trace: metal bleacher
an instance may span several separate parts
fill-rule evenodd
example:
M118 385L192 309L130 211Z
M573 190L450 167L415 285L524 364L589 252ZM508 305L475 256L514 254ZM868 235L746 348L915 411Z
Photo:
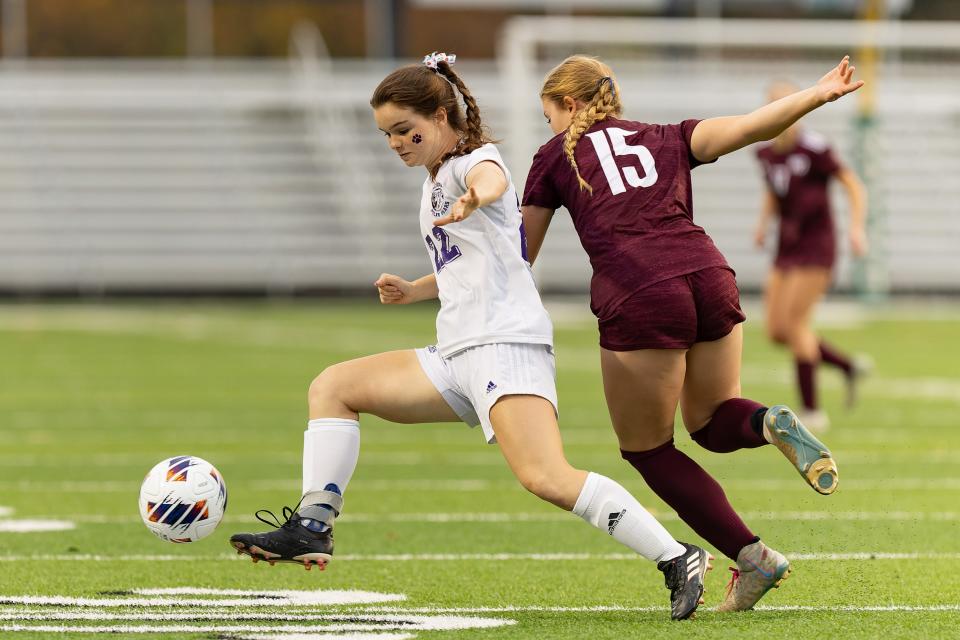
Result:
M296 273L310 269L311 257L343 248L338 217L322 214L336 208L335 174L317 170L303 110L292 99L288 64L204 65L200 66L99 63L88 65L52 64L5 72L0 120L0 275L4 288L71 290L94 292L113 289L152 290L283 288L322 281L322 264L319 280Z
M431 268L416 226L423 171L406 169L386 148L366 104L373 87L394 66L388 62L334 61L301 52L289 61L24 61L0 67L0 292L100 294L118 292L229 292L276 293L365 289L382 270L416 278ZM902 75L882 87L878 150L871 156L878 166L885 216L875 241L894 290L960 292L960 179L960 103L957 77ZM658 122L733 113L757 106L773 64L759 71L741 68L742 78L693 66L649 64L617 69L629 118ZM694 172L697 221L708 229L735 267L745 290L759 287L769 257L750 246L762 186L752 153L748 149ZM520 190L531 149L516 147L510 100L529 102L528 139L543 143L550 135L540 116L535 84L521 96L509 89L497 64L464 61L457 66L472 88L495 135L500 137ZM568 219L558 214L536 273L546 291L585 291L590 270ZM810 125L834 140L844 157L851 157L853 101L811 115ZM792 77L813 79L822 64L796 67ZM844 255L839 276L841 287L850 285L849 262ZM846 224L841 200L837 198L839 223Z

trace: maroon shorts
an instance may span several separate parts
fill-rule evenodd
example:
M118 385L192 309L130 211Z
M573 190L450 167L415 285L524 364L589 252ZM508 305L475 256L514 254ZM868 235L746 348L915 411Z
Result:
M738 290L733 270L723 267L713 267L659 282L642 289L620 304L614 315L599 322L600 344L605 349L616 351L628 351L644 349L687 349L696 343L716 340L728 335L735 325L744 321L745 316L740 307Z
M784 270L799 267L821 267L829 269L834 265L836 253L836 244L834 230L828 217L828 226L817 226L791 233L788 228L782 225L774 264L776 268Z
M811 267L820 267L828 270L832 270L835 260L835 254L826 252L815 254L806 252L802 253L779 253L775 258L774 263L774 267L780 270L788 270L796 268Z

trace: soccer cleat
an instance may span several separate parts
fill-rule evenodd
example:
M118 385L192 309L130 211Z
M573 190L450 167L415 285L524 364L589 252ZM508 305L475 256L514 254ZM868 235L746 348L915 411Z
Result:
M768 547L761 540L742 548L738 555L736 568L730 567L732 574L724 601L715 609L719 612L746 611L753 608L763 595L772 588L778 588L790 573L790 566L788 561L783 555Z
M784 405L779 405L769 408L764 417L764 434L791 462L812 488L823 495L829 495L836 490L838 483L838 470L830 452L803 424L794 412Z
M286 521L281 524L273 513L265 510L257 511L258 520L276 527L274 531L263 533L241 533L231 536L230 542L239 554L249 555L254 563L265 560L273 565L277 562L284 562L302 564L308 571L315 565L322 571L331 560L334 547L332 528L334 512L324 507L316 505L304 508L298 514L288 507L282 508ZM275 524L260 516L261 511L273 517ZM317 527L315 523L321 523L322 527Z
M664 575L666 587L671 590L671 618L675 620L683 620L691 617L702 602L702 595L704 591L704 576L712 567L708 561L713 559L704 549L685 543L680 543L687 551L676 558L658 563L658 568Z

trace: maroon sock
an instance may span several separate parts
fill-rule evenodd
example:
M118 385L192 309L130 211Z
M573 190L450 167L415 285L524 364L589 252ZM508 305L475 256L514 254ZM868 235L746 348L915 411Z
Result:
M801 395L803 406L809 410L814 410L818 409L815 377L816 364L811 362L805 362L798 360L796 362L797 380Z
M754 542L758 539L744 523L731 506L719 484L693 460L676 449L672 439L667 443L651 450L640 452L621 451L622 457L637 469L651 489L679 514L681 519L686 523L700 536L735 561L742 547Z
M835 349L825 341L821 340L819 346L821 361L841 369L845 373L849 375L853 369L852 363L848 357Z
M762 435L762 421L767 408L757 402L743 398L732 398L722 403L715 411L711 419L705 426L691 434L692 439L704 448L714 452L724 453L746 448L755 448L768 444Z

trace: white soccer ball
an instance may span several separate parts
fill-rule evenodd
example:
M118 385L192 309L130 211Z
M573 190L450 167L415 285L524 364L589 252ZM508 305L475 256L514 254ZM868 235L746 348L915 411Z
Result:
M149 530L163 540L174 543L194 542L211 534L222 519L227 505L227 491L223 477L212 464L197 456L177 456L162 461L153 467L146 476L141 487L139 502L139 509L142 520Z

